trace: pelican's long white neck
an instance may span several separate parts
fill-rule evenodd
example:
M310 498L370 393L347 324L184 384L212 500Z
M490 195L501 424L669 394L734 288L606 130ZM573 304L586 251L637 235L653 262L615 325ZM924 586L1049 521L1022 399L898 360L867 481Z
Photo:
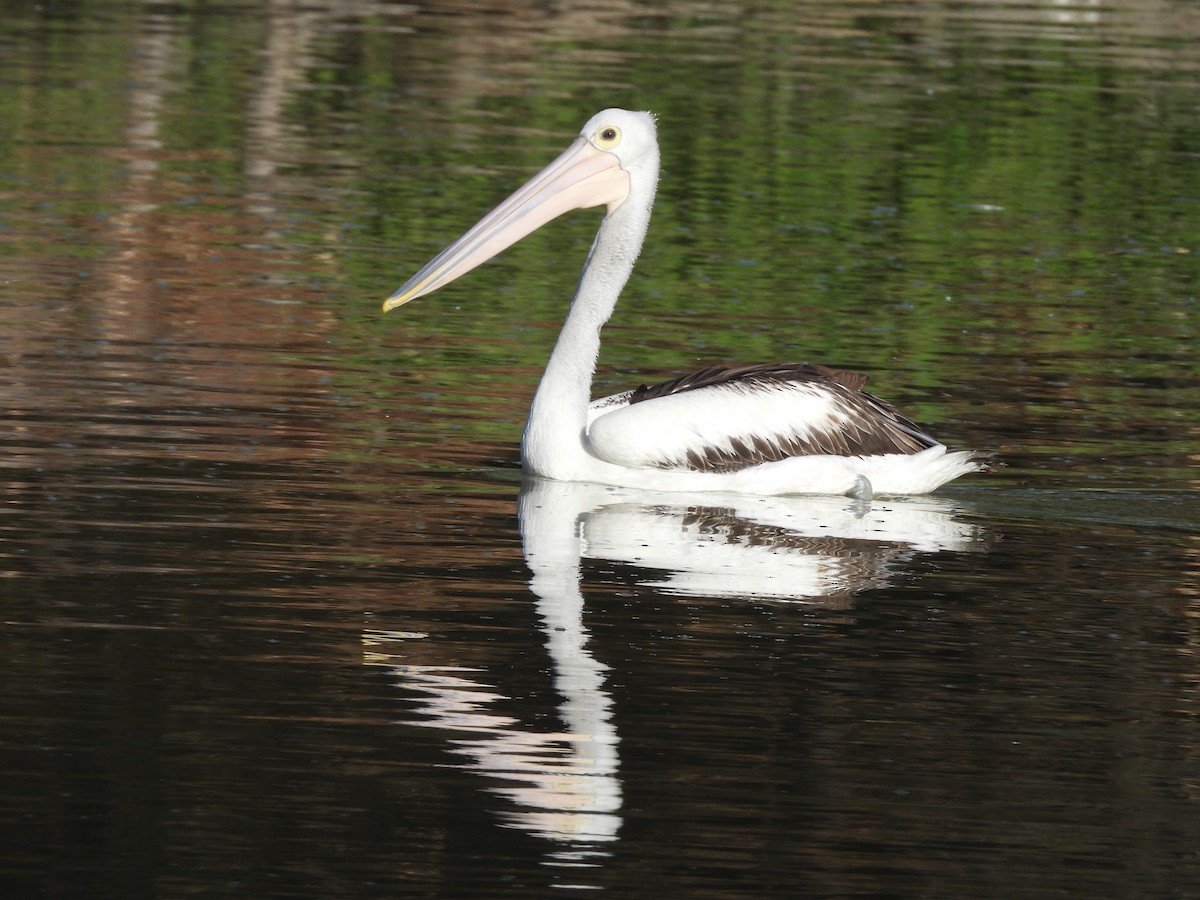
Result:
M648 227L658 179L657 147L639 161L636 169L629 170L630 188L626 200L604 217L584 266L570 309L534 398L522 440L522 456L525 467L536 475L570 481L587 452L585 439L590 388L600 349L600 329L609 319L639 255Z

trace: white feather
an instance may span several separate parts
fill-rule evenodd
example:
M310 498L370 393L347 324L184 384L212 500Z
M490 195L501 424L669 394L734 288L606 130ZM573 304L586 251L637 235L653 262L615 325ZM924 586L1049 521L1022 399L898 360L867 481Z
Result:
M670 395L611 409L592 419L587 431L588 445L598 458L617 465L687 468L688 453L703 455L713 450L728 454L735 453L734 443L751 444L757 440L777 445L794 438L805 440L818 432L834 432L847 421L829 394L812 384L764 385L734 382Z

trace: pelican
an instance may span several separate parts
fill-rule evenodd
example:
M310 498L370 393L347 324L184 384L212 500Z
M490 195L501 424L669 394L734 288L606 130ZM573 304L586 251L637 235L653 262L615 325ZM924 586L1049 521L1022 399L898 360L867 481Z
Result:
M673 380L590 401L590 391L600 346L600 330L610 317L644 243L657 186L660 159L653 114L613 108L593 116L563 153L439 254L382 304L385 312L447 285L551 220L571 210L605 206L605 213L583 268L570 308L533 400L521 443L522 464L529 473L548 479L670 491L722 491L757 494L844 494L858 498L929 493L957 476L990 469L991 454L947 448L885 402L862 390L866 376L810 364L773 364L707 368Z

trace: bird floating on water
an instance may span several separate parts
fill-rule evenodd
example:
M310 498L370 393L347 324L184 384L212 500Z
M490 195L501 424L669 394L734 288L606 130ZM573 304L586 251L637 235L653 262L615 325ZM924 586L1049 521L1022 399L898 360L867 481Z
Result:
M566 319L533 400L520 447L525 470L544 478L670 491L726 491L757 494L845 494L856 497L929 493L955 477L991 468L991 453L947 448L885 402L862 390L866 376L810 364L715 366L673 380L590 401L590 388L599 352L601 328L610 317L643 245L660 174L655 118L648 113L609 108L590 119L568 149L427 264L382 305L385 312L441 288L565 212L603 205L606 211L586 261Z

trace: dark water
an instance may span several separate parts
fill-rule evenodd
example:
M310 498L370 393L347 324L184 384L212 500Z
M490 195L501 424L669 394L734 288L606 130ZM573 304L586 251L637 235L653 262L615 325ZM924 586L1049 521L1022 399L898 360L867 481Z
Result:
M1189 2L624 4L12 3L0 5L0 427L2 620L0 882L11 897L341 896L542 897L584 888L619 896L1200 896L1200 485L1200 300L1200 24ZM593 111L614 104L657 111L665 165L649 246L605 339L598 394L719 360L805 359L871 371L873 387L952 444L998 449L1009 467L918 499L883 501L650 495L583 485L523 484L515 462L521 422L596 220L585 213L559 223L443 293L381 318L378 304L428 257L563 146Z

